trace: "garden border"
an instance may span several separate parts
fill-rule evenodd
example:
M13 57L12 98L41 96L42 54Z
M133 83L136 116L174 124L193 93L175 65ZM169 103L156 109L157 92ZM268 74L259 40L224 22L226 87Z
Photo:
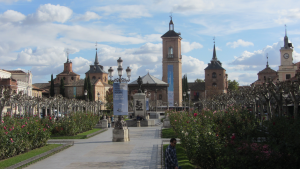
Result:
M108 128L104 128L100 130L90 134L86 135L86 138L89 138L101 133L104 132L108 130Z
M65 149L69 147L74 145L74 141L53 141L49 140L48 139L47 144L64 144L60 146L43 153L25 160L13 165L6 168L7 169L21 168L36 162L48 157Z

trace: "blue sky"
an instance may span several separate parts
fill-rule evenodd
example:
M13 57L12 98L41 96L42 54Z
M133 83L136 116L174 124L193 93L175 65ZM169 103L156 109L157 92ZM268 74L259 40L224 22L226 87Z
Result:
M187 74L190 83L197 78L204 79L204 69L212 58L213 37L216 36L217 57L222 62L230 80L236 80L242 85L247 85L257 80L257 73L266 67L266 54L268 53L270 67L277 71L280 64L279 50L283 43L285 24L287 25L287 32L289 39L294 44L294 62L300 62L300 28L300 1L294 0L230 0L226 1L220 0L151 0L147 1L131 0L116 0L112 1L96 0L79 0L75 1L57 0L48 1L40 0L0 0L0 69L17 69L30 70L33 75L33 83L41 83L49 81L51 73L55 75L63 71L63 64L66 60L66 50L70 52L69 56L73 63L73 72L80 74L84 79L84 73L89 69L89 65L94 62L95 52L95 42L98 41L98 50L99 62L107 70L111 66L117 67L116 61L120 56L124 61L123 65L132 67L132 81L148 72L161 79L162 71L161 61L162 57L161 35L168 31L168 25L171 11L176 32L181 32L182 41L183 69L183 74Z

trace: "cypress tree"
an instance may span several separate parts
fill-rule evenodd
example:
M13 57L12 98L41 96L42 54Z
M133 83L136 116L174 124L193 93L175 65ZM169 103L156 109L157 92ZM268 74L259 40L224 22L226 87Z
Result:
M64 81L65 80L61 79L60 89L60 93L64 98L65 96L65 90Z
M54 97L55 94L54 89L54 85L53 74L51 74L51 81L50 92L50 96L53 97Z
M87 84L88 92L88 97L91 102L93 99L92 91L92 87L90 79L90 75L88 74L87 82L88 86Z

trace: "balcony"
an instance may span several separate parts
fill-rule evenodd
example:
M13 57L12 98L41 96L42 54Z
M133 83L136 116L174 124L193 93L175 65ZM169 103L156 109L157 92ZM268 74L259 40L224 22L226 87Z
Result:
M168 54L167 58L173 58L173 54Z

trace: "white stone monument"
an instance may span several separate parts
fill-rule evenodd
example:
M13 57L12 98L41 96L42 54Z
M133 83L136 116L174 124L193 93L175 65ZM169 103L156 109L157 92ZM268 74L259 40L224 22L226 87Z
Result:
M102 121L101 119L101 127L104 128L108 128L108 120L107 119L103 119Z
M166 115L166 117L163 121L163 127L167 128L170 127L171 127L170 122L168 115Z
M118 117L118 121L115 122L115 126L113 130L113 137L112 141L115 142L126 142L130 141L129 134L129 128L128 130L126 122L123 120L123 116L119 115Z

